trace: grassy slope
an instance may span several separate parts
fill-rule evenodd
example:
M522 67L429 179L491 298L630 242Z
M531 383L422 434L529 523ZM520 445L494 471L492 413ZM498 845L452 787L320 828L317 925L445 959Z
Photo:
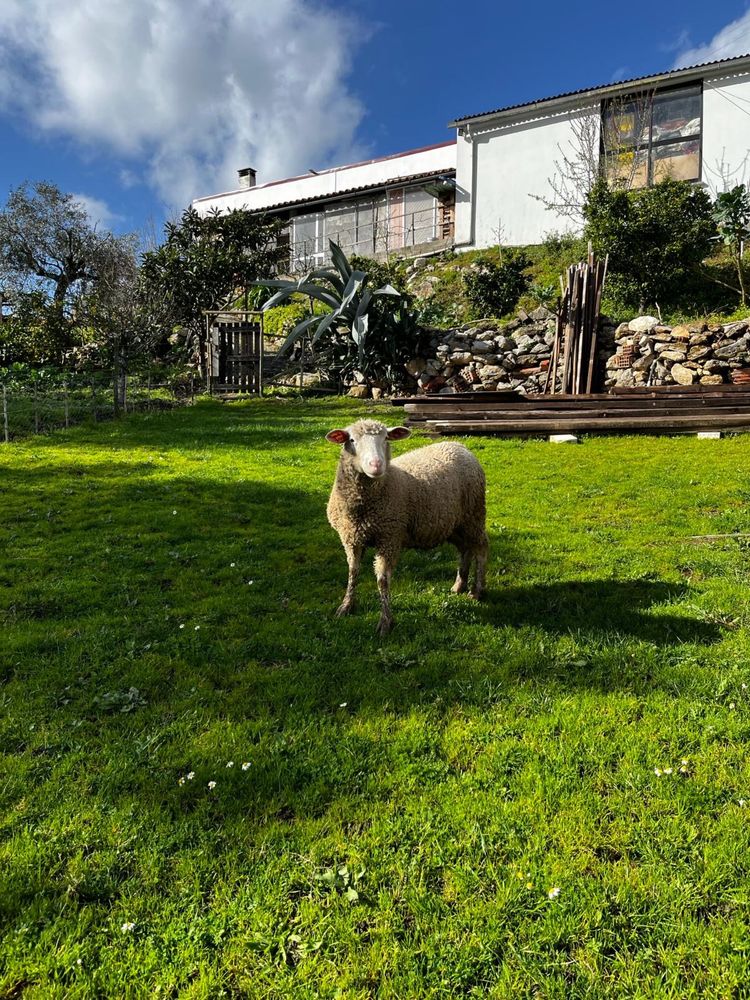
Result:
M386 642L376 639L377 605L373 580L362 579L360 612L346 621L331 617L346 582L343 553L323 514L337 455L321 434L354 417L352 404L265 401L136 417L0 450L0 709L0 997L371 997L740 997L747 981L750 826L740 798L750 798L747 545L740 540L691 545L690 534L748 531L750 439L598 439L573 449L536 442L470 441L488 471L492 551L488 600L480 606L448 593L455 563L450 548L404 556L395 583L396 630Z

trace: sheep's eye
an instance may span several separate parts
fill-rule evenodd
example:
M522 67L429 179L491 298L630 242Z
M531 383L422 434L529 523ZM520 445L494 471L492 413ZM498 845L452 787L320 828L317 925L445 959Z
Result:
M349 440L345 445L345 449L351 454L356 454L356 449L353 441Z

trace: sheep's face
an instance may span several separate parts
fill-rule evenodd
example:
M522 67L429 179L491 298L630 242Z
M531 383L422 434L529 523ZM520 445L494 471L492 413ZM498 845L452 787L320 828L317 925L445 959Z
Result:
M378 421L360 421L346 429L334 429L326 435L327 440L342 445L356 471L372 479L380 479L386 474L390 458L389 441L402 439L411 435L407 427L388 428Z

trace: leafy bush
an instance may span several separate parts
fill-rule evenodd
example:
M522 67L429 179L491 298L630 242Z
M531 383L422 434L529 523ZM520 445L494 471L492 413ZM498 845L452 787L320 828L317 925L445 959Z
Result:
M746 289L742 256L743 244L750 235L750 195L746 186L741 184L728 191L718 194L712 212L713 219L717 226L720 238L730 254L737 274L742 306L746 304Z
M597 183L588 196L585 207L586 224L584 234L599 255L609 254L609 294L622 310L643 310L653 307L672 309L683 304L686 296L695 292L694 280L702 261L709 256L716 233L709 196L703 189L682 181L667 179L652 187L634 191L612 190L604 180Z
M337 244L329 240L332 267L317 269L299 280L273 279L257 281L256 285L278 289L262 307L266 313L280 304L304 296L322 305L322 310L299 320L290 331L279 352L282 356L306 335L315 351L317 365L330 379L347 381L354 371L360 371L369 382L395 387L405 380L404 364L418 349L420 333L407 296L401 293L388 282L373 290L371 274L380 279L383 266L367 260L362 269L355 268Z
M486 257L478 258L473 267L466 271L463 277L466 294L476 318L503 316L515 307L520 297L528 288L530 278L524 273L531 264L530 258L521 250L506 250L499 263Z

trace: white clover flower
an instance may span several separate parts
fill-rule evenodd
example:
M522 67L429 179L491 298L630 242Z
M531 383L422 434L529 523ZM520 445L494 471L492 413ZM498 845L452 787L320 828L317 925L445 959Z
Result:
M123 933L128 933L133 931L136 925L135 922L126 922L122 924L121 929Z
M673 773L673 769L670 767L666 767L668 768L664 768L663 773L666 775L670 775Z
M748 685L747 684L743 682L741 686L743 690L747 690Z
M209 790L213 790L216 786L216 781L210 781L209 780L208 785Z
M177 514L177 510L175 509L173 509L172 514L175 515Z
M561 889L558 887L554 887L549 890L547 895L550 900L555 899L560 895Z
M187 774L187 780L191 781L195 778L195 773L196 772L192 771Z
M234 767L234 761L228 761L226 764L226 768L230 768Z
M738 799L738 801L739 807L744 807L746 804L746 800L742 798Z
M245 771L249 769L251 765L250 766L250 762L243 762L241 766L242 766L242 770Z
M236 564L237 563L234 562L230 563L230 568L235 568Z
M200 625L196 625L194 628L195 632L196 631L200 630L201 626Z
M687 759L682 759L681 761L681 765L684 766L688 766L689 762L689 760Z
M654 768L654 772L656 776L661 776L662 774L662 770L659 768Z
M178 779L178 784L181 786L185 784L186 778L183 776Z
M182 622L179 626L180 631L181 630L185 628L185 624L183 623Z
M730 702L729 704L729 708L730 710L734 710L736 706L734 702Z
M346 702L342 702L344 703L340 703L339 707L342 708L343 708L347 707L348 703Z
M254 584L254 580L248 580L248 585L252 585Z

